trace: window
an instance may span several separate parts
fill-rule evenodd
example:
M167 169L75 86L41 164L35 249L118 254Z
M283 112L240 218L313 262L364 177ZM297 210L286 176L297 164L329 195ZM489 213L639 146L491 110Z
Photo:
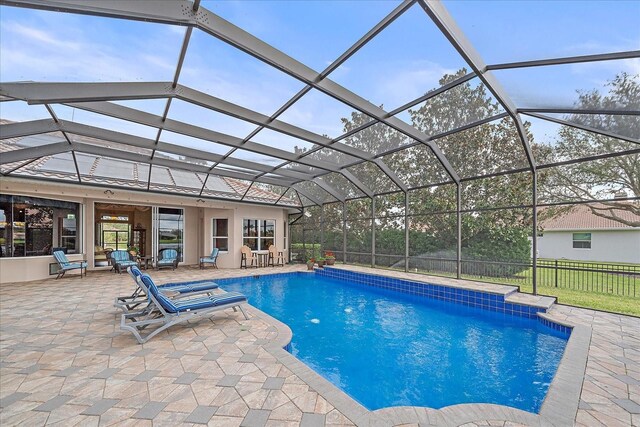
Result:
M213 248L218 248L222 252L228 252L228 219L223 219L213 218L212 222Z
M590 249L591 249L591 233L573 233L573 248Z
M253 250L267 250L269 246L274 244L275 238L275 220L265 220L243 219L243 245L247 245Z
M76 203L22 196L12 196L0 194L0 257L18 257L51 255L53 248L61 248L69 254L80 253L80 243L78 226L80 213L80 205Z
M129 246L130 225L128 223L104 222L100 224L102 247L114 250L127 250Z

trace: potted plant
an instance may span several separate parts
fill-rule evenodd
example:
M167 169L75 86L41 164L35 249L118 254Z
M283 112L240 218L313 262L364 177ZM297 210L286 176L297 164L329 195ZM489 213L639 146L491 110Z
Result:
M137 257L139 252L139 248L135 246L129 246L127 250L132 257L135 258Z
M335 264L335 260L336 260L334 253L331 251L325 251L325 259L326 265L331 266Z
M323 268L324 265L326 260L325 259L324 257L320 257L316 259L316 261L318 265L318 267Z
M314 268L315 263L315 259L314 258L310 258L307 262L307 264L308 270L312 271Z

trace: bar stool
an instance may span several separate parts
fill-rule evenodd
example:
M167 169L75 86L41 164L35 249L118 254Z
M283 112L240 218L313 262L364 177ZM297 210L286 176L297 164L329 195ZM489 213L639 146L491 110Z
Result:
M269 253L268 266L284 266L284 256L282 251L278 251L277 247L275 245L271 245L270 247L269 245Z

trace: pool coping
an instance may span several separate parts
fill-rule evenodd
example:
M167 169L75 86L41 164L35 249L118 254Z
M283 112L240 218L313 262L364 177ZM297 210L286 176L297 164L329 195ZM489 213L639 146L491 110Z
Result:
M481 403L457 404L438 409L414 406L389 407L371 411L365 407L286 350L293 336L292 330L287 325L255 307L250 306L249 313L275 328L277 335L262 347L281 363L317 392L357 426L392 425L415 423L422 425L449 426L457 426L475 421L487 420L501 420L533 426L559 426L572 425L575 421L587 363L588 354L592 331L590 327L560 320L547 313L538 313L539 317L553 323L572 328L565 350L538 414L502 405ZM456 288L479 290L477 287L465 288L463 283L458 283ZM301 271L292 274L313 274L313 271ZM410 279L422 283L432 283L424 280ZM259 276L268 276L273 274L266 273ZM367 271L365 274L378 275ZM504 294L514 293L510 290ZM438 283L443 286L450 285Z

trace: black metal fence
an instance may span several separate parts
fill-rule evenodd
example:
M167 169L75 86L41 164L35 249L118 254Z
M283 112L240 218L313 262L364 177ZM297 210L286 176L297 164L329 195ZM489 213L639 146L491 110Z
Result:
M539 288L561 288L587 292L593 292L640 298L640 264L620 264L558 260L539 259L537 266L537 281L540 294L545 292ZM487 282L525 286L533 286L532 263L520 263L516 262L468 260L463 259L461 263L462 277ZM420 256L409 257L408 271L451 277L456 277L456 259ZM405 271L405 258L395 255L375 254L375 266ZM346 264L372 265L371 253L347 252ZM337 261L343 261L341 255Z
M640 297L640 264L617 264L560 260L539 260L537 269L539 286L562 288L635 297Z

